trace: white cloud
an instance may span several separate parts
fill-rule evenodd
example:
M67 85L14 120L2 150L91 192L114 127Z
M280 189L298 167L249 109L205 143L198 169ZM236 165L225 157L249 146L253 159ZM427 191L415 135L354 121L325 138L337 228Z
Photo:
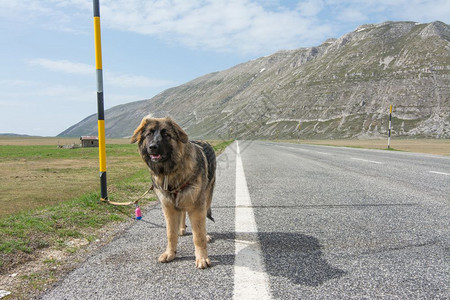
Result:
M300 1L297 6L297 8L302 16L306 16L308 17L315 16L320 13L323 9L325 4L322 0L308 0L304 1Z
M89 11L92 10L92 2L85 0L24 0L18 1L0 0L0 18L5 22L12 22L18 24L25 24L36 29L38 28L53 31L60 31L75 34L88 34L92 27L83 20L90 20L89 16L92 16L92 11L89 15Z
M144 88L167 87L175 84L175 82L167 80L149 78L144 76L125 74L108 71L104 71L104 79L105 83L124 88L130 88L139 87ZM28 65L33 66L41 67L51 71L69 74L86 75L93 76L95 73L95 68L93 65L65 60L54 60L42 58L32 59L27 61Z
M132 0L125 2L109 0L102 3L103 21L106 26L123 31L129 31L157 37L169 43L182 45L192 48L220 52L256 55L267 54L279 50L317 45L325 39L339 35L343 29L347 31L350 23L352 30L357 25L367 22L379 23L388 20L407 20L424 22L439 19L448 23L450 12L450 2L445 0L366 0L302 0L288 10L286 1L217 0L213 1L201 0L192 0L148 1Z
M34 102L38 99L44 99L40 101L51 103L69 100L75 102L85 102L90 100L88 99L95 99L96 95L95 90L89 90L88 88L71 85L66 85L55 83L49 83L37 81L6 80L5 80L1 80L0 83L0 100L5 102L12 101L8 99L20 99L20 101L15 101L17 104ZM16 88L20 86L20 90Z
M53 71L66 73L70 74L74 74L89 75L95 74L95 66L87 64L68 61L69 60L53 60L42 58L32 59L26 62L31 66L38 66Z
M364 22L382 22L388 20L407 20L425 22L439 20L450 23L450 1L443 0L302 0L293 5L288 1L267 0L263 1L249 0L168 0L164 1L136 0L121 1L113 0L102 0L101 5L102 26L116 30L133 32L158 38L170 44L209 51L233 53L252 56L268 54L278 50L317 45L328 37L335 37ZM32 0L14 1L0 0L0 17L5 18L20 18L25 22L47 29L86 34L92 32L92 2L88 0Z
M281 9L273 10L268 10L256 1L228 0L204 1L174 1L146 1L133 1L124 3L116 1L104 2L102 9L102 19L105 25L120 30L136 32L141 34L157 36L163 40L180 43L192 48L197 48L221 52L235 52L245 54L265 54L281 49L299 47L303 44L311 45L321 40L323 35L331 34L332 28L326 24L320 24L317 20L304 17L296 10Z

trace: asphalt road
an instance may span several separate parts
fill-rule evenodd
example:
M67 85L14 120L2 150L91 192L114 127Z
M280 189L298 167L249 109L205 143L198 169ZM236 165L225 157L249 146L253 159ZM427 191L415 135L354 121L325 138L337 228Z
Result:
M254 291L262 299L449 299L449 266L450 158L446 157L399 152L247 141L239 141L239 156L235 142L218 159L217 183L213 203L214 223L208 221L208 230L214 241L209 246L209 255L214 266L206 270L195 269L192 235L180 237L177 257L172 263L158 264L157 257L164 251L166 243L164 221L159 203L144 212L142 221L137 221L124 233L91 257L55 287L44 295L42 299L248 299L252 298L252 287L261 286L264 291Z

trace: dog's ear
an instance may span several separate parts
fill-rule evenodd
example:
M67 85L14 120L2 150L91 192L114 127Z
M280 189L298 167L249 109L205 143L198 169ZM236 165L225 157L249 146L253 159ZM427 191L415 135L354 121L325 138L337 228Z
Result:
M146 128L146 127L150 120L146 117L144 117L141 122L139 126L135 129L133 136L131 138L130 143L140 142L142 139L143 138L142 135Z
M186 133L179 125L169 118L167 118L168 123L169 123L177 137L177 139L183 143L187 143L188 141L188 136Z

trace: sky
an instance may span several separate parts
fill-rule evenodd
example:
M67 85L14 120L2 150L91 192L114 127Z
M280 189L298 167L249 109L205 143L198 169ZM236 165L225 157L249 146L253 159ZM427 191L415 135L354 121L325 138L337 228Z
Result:
M168 88L177 86L206 74L227 69L238 64L283 50L317 46L329 38L337 38L356 29L361 24L381 23L387 21L411 21L426 23L440 20L450 25L450 0L300 0L265 0L261 1L245 0L172 0L162 1L140 0L100 0L100 6L105 109L121 104L150 98ZM92 0L0 0L0 133L11 133L44 136L54 136L97 111L93 17Z

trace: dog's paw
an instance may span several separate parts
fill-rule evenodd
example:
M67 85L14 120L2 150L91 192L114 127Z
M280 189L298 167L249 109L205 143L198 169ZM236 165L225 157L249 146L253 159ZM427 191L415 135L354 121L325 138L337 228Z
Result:
M186 227L188 226L183 227L185 228L180 228L179 231L179 236L181 236L185 235L186 231Z
M206 237L207 244L208 242L209 244L212 240L211 236L207 234Z
M160 256L158 260L159 262L164 263L169 262L175 259L176 253L174 252L169 252L167 251L160 255Z
M202 257L200 258L196 258L196 267L200 269L205 269L211 266L211 262L209 258L207 256L206 258Z

